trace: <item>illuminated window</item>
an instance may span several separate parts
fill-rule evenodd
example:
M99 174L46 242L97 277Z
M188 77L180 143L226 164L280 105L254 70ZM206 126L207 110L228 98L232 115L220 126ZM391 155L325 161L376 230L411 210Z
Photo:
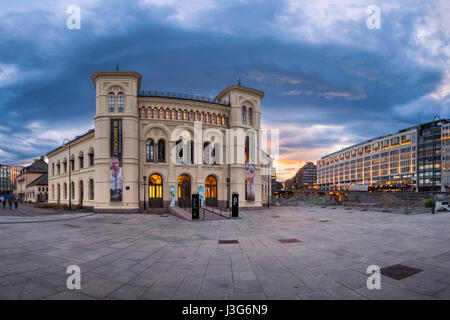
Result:
M185 109L183 112L183 120L186 121L187 119L187 112Z
M158 113L157 108L153 108L153 117L155 120L158 116Z
M164 110L165 109L161 108L159 110L159 118L162 119L164 118Z
M176 118L176 112L173 108L171 112L172 116L172 119L175 120Z
M206 113L206 115L205 122L208 123L209 123L210 116L209 113Z
M171 110L167 109L165 111L165 119L170 119L170 111Z
M178 110L178 115L177 119L180 120L182 120L182 111L180 110Z
M195 113L195 119L194 117L195 121L199 121L199 117L198 112L197 110Z
M223 114L222 119L222 125L225 125L225 117Z
M156 174L152 174L149 178L149 198L152 199L162 199L162 186L163 188L162 182L162 178L160 175Z

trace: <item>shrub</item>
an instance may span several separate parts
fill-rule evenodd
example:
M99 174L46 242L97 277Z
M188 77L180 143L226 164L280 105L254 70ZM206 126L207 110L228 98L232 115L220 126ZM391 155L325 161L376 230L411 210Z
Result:
M428 199L425 203L425 207L427 208L431 208L435 206L435 204L432 199Z

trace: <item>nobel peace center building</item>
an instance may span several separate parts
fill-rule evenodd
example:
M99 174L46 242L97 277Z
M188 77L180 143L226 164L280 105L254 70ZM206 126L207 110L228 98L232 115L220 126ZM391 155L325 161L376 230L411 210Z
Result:
M95 128L71 140L66 140L62 146L48 153L48 173L49 203L64 206L70 202L72 206L91 208L96 212L140 212L145 207L148 212L161 212L171 207L190 207L193 193L199 194L201 206L229 207L233 194L239 194L239 208L259 208L266 202L270 193L270 185L265 182L263 175L270 171L271 161L267 154L261 151L261 131L260 124L262 91L246 87L239 84L226 87L214 98L193 95L141 90L141 74L133 71L98 71L91 76L96 93L94 124Z

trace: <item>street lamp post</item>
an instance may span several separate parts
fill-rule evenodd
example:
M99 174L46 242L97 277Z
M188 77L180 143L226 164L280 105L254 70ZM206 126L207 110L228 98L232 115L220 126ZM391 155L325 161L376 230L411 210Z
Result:
M69 197L68 208L70 212L71 210L71 197L72 199L71 193L72 189L71 182L71 166L70 149L70 140L68 139L64 139L63 144L64 145L68 145L68 151L69 153L67 165L69 166L69 177L68 175L69 181L68 185L69 191Z
M143 201L144 199L143 209L145 214L146 208L146 185L147 177L145 176L143 176L143 181L144 193L143 197L144 197Z

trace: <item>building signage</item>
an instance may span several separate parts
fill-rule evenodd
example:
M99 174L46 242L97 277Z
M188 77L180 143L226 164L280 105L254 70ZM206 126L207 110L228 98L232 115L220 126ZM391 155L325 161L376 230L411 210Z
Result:
M110 122L110 201L122 201L122 185L123 181L122 168L122 119L111 119Z

